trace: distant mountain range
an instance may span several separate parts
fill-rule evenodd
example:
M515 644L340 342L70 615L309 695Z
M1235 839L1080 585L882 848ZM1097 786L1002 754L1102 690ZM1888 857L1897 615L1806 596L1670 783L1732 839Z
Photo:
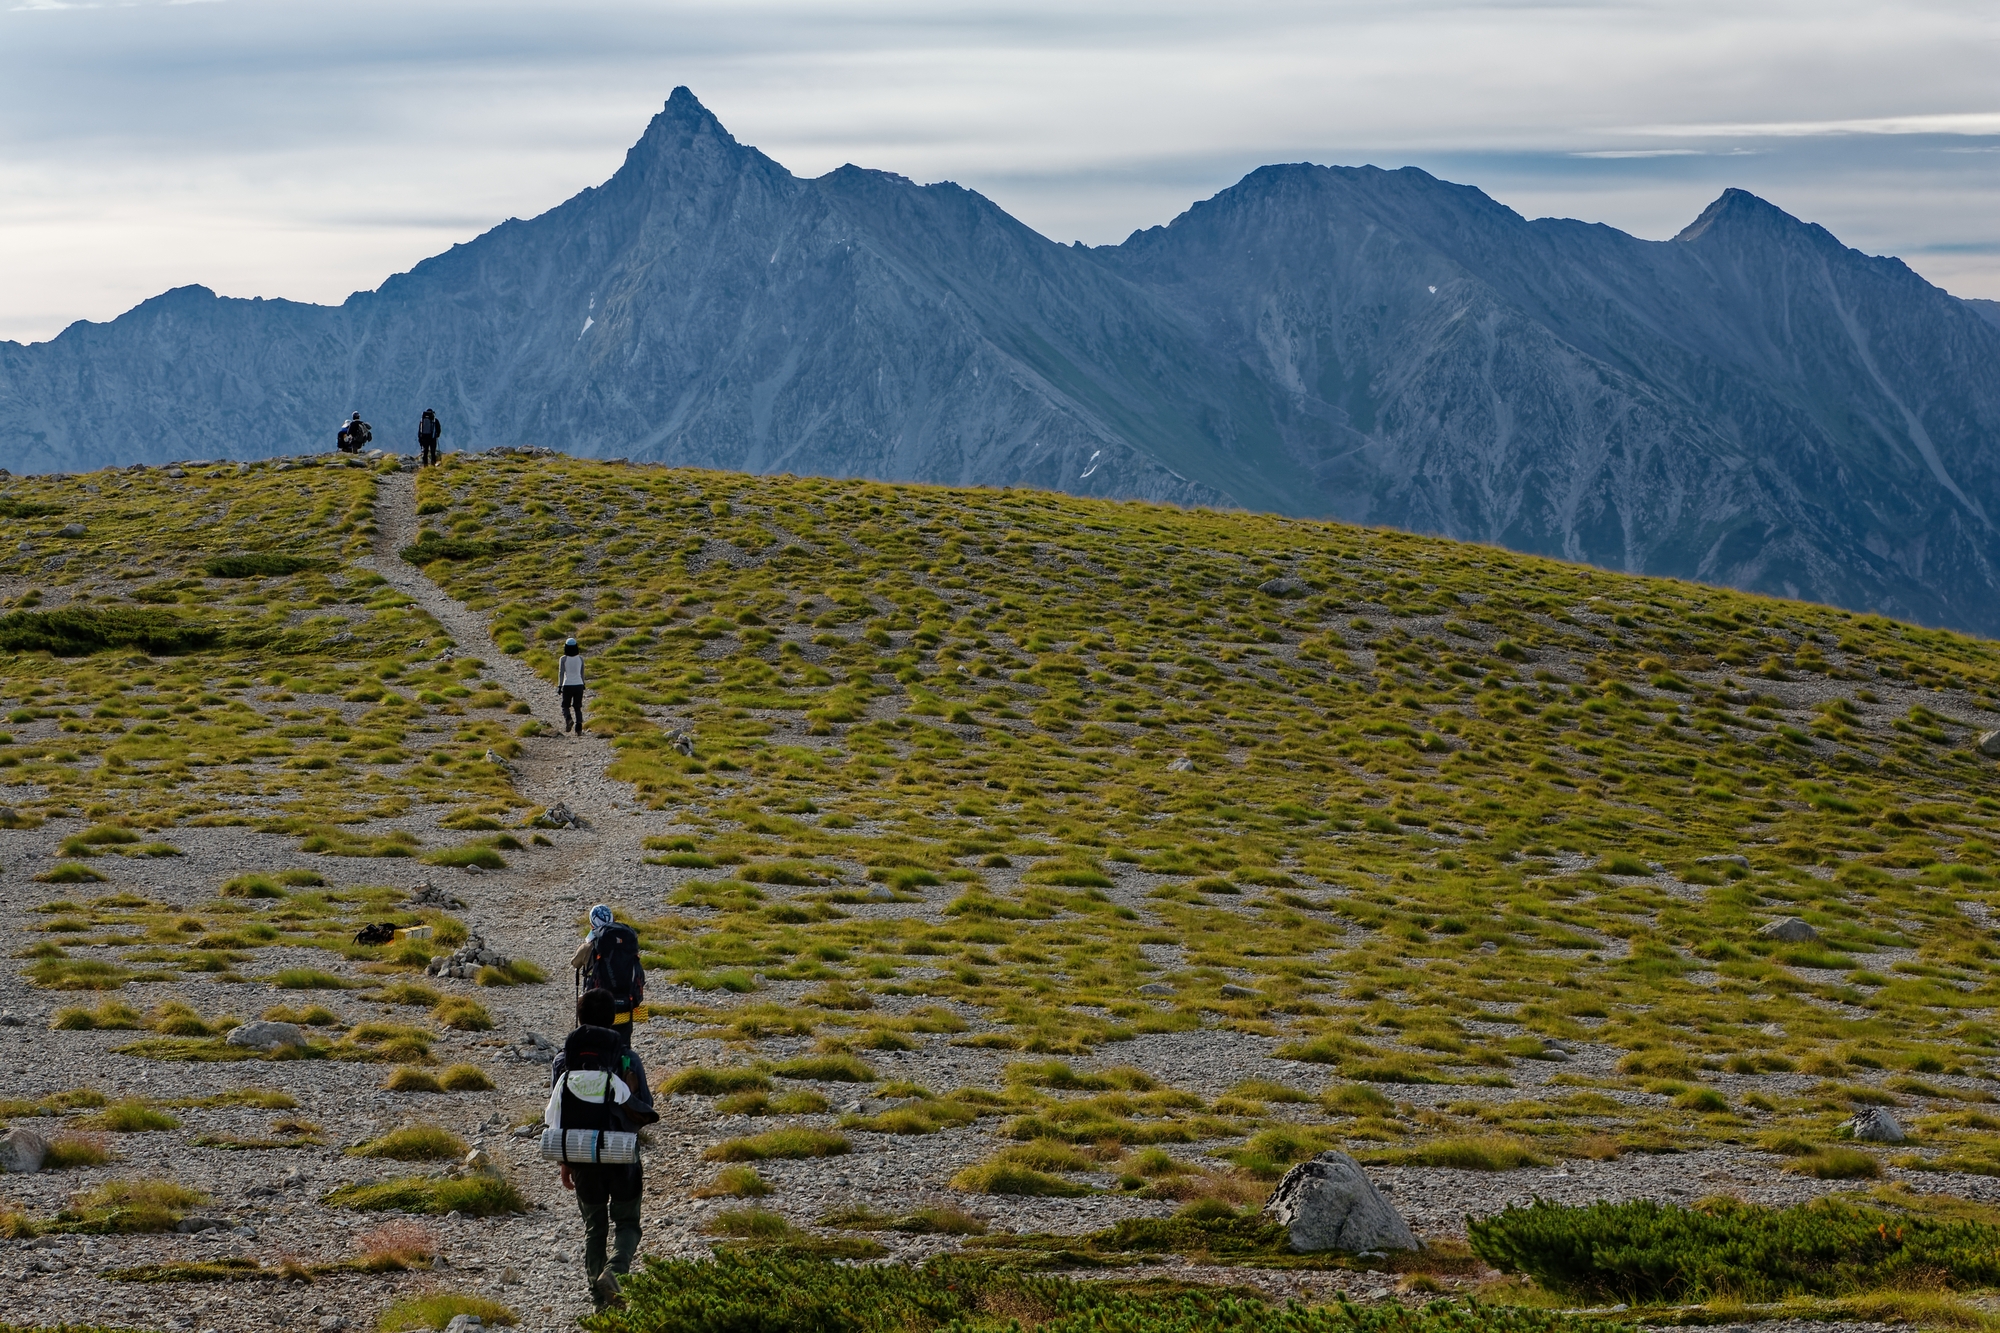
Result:
M176 288L105 324L77 323L46 344L0 343L0 462L20 472L330 448L338 419L360 409L384 445L412 451L419 410L438 409L448 449L513 444L740 470L1045 487L1085 494L1220 504L1394 525L1648 573L1680 575L2000 635L2000 303L1956 300L1893 259L1864 256L1746 192L1729 190L1673 241L1645 242L1603 225L1523 218L1479 192L1414 170L1275 165L1116 247L1061 246L971 191L848 166L806 181L733 138L687 89L677 89L611 180L530 221L512 220L334 308Z

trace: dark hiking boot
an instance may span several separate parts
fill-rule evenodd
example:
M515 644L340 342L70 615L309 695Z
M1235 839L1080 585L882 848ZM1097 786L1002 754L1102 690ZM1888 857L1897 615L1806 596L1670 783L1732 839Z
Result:
M620 1276L608 1267L592 1282L592 1294L593 1300L598 1309L620 1308L624 1304L620 1290Z

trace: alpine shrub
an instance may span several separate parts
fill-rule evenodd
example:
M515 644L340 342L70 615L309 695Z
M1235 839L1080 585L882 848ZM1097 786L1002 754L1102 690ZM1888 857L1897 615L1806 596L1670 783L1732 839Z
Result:
M112 647L134 648L152 655L180 654L209 646L220 636L216 630L187 621L168 611L123 607L69 606L47 611L15 611L0 616L0 651L17 652L47 651L58 657L79 657Z
M1543 1286L1566 1297L1642 1304L1707 1300L1719 1296L1761 1303L1797 1295L1827 1296L1908 1283L1985 1286L2000 1280L2000 1228L1972 1222L1939 1220L1826 1201L1773 1210L1726 1199L1688 1208L1642 1201L1574 1207L1540 1201L1467 1224L1473 1252L1498 1269L1530 1275Z
M315 558L272 552L254 552L243 554L212 557L203 562L203 570L209 577L232 579L285 576L324 566L327 562Z
M1588 1333L1613 1326L1577 1316L1522 1308L1438 1304L1418 1311L1393 1304L1365 1308L1344 1302L1314 1307L1276 1307L1233 1290L1182 1287L1168 1292L1119 1291L1109 1284L1036 1275L961 1259L937 1258L919 1267L892 1264L857 1266L758 1251L736 1251L703 1261L647 1259L645 1269L620 1282L624 1306L585 1318L582 1326L593 1333L929 1333L935 1330L1005 1330L1016 1312L1032 1311L1037 1333Z

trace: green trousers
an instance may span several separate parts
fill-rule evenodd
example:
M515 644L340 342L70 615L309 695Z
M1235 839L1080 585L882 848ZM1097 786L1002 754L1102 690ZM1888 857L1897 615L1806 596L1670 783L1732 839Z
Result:
M586 1281L594 1282L607 1266L621 1276L629 1272L641 1239L641 1209L644 1180L639 1166L572 1166L571 1173L585 1231Z

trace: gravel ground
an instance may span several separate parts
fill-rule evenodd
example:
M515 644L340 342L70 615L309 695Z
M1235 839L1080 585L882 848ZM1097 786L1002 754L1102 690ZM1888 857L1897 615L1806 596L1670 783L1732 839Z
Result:
M368 1328L396 1294L435 1287L480 1292L515 1308L525 1329L562 1329L587 1311L576 1210L530 1142L506 1131L539 1111L548 1075L527 1034L558 1040L569 1025L567 965L581 913L601 899L652 911L690 872L641 865L641 839L676 830L676 812L643 810L630 788L603 776L613 752L602 738L555 735L556 692L519 661L494 652L483 621L393 555L417 530L411 479L404 473L383 482L375 569L439 620L462 654L486 660L490 677L552 727L529 741L515 767L519 792L539 804L567 803L591 822L513 856L508 870L478 874L302 854L295 839L234 828L178 828L170 836L186 855L170 862L105 862L113 884L177 906L206 903L220 880L245 870L315 869L337 887L431 879L469 904L462 916L499 953L534 960L555 979L549 986L480 990L461 980L432 983L480 999L497 1021L492 1033L445 1033L435 1047L443 1062L475 1061L495 1077L495 1092L441 1096L383 1092L381 1065L302 1061L213 1065L158 1063L110 1053L133 1034L49 1031L53 1009L91 997L33 990L14 967L0 968L0 1007L21 1021L0 1029L0 1097L35 1097L76 1085L160 1099L197 1097L248 1084L286 1089L327 1133L327 1147L234 1152L190 1146L200 1133L265 1133L271 1113L237 1108L184 1111L181 1132L117 1135L114 1166L6 1179L5 1197L39 1215L58 1209L68 1195L113 1176L166 1175L206 1190L235 1228L189 1236L63 1237L0 1244L0 1281L8 1284L7 1320L23 1323L103 1323L157 1329ZM146 1286L102 1281L101 1271L142 1263L214 1258L338 1260L384 1218L326 1209L316 1199L338 1183L400 1174L395 1165L345 1157L339 1146L416 1119L442 1124L489 1151L535 1206L524 1217L436 1222L443 1258L433 1274L332 1277L315 1283ZM1461 1233L1465 1219L1535 1196L1568 1202L1645 1197L1672 1201L1730 1192L1763 1203L1793 1203L1840 1187L1781 1172L1782 1160L1759 1152L1722 1149L1503 1173L1388 1168L1374 1173L1420 1234ZM927 1203L957 1203L1002 1228L1080 1233L1175 1205L1116 1197L1063 1200L968 1199L947 1189L949 1175L995 1148L986 1125L922 1136L855 1135L848 1157L759 1165L777 1191L766 1203L800 1224L852 1203L898 1212ZM699 1153L717 1140L770 1127L770 1121L717 1115L709 1098L681 1098L668 1105L648 1157L644 1253L706 1254L700 1224L728 1202L689 1197L713 1173ZM1271 1040L1207 1029L1136 1038L1090 1064L1135 1064L1165 1082L1212 1098L1246 1077L1276 1078L1317 1092L1325 1070L1270 1058ZM0 831L0 920L17 940L36 922L29 909L50 895L26 879L73 827L55 820L39 831ZM1007 1053L966 1049L934 1038L917 1051L870 1054L881 1074L941 1088L998 1084ZM1255 1285L1275 1296L1392 1298L1390 1275L1274 1273L1168 1264L1149 1273ZM1410 1086L1394 1093L1417 1106L1528 1096L1556 1073L1608 1074L1619 1051L1578 1042L1565 1063L1523 1061L1512 1073L1517 1089ZM139 1008L178 996L206 1013L253 1013L278 999L271 991L186 976L125 996ZM673 1069L718 1058L720 1043L691 1037L685 1024L642 1025L635 1043L659 1084ZM2000 1180L1890 1171L1915 1188L1995 1201ZM955 887L941 886L919 903L860 904L847 911L938 920ZM249 970L339 966L322 951L260 950ZM1122 867L1111 897L1139 909L1162 879ZM346 1018L410 1021L411 1012L336 995L326 1001ZM951 1242L878 1233L900 1258L919 1258ZM427 840L453 840L421 811L397 822ZM761 998L785 1000L810 987L777 982ZM300 698L297 707L339 707L338 699ZM859 1092L832 1086L835 1108ZM1172 967L1176 951L1160 947L1156 963Z

